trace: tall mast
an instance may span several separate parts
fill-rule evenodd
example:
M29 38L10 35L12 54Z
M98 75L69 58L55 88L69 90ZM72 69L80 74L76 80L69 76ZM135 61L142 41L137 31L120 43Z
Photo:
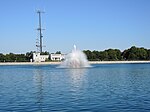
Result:
M42 53L42 46L43 48L42 41L42 36L43 38L42 33L42 29L43 31L41 24L41 13L45 13L39 10L37 12L39 16L39 28L37 29L39 32L40 39L40 43L38 44L41 44L37 47L40 47L40 53Z

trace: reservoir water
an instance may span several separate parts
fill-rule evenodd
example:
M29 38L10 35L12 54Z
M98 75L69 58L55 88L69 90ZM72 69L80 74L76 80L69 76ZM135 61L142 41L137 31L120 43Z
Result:
M68 112L76 112L80 111L89 112L150 112L150 64L94 64L91 68L73 69L58 68L58 65L52 65L36 66L32 65L0 66L0 112L49 112L53 111Z

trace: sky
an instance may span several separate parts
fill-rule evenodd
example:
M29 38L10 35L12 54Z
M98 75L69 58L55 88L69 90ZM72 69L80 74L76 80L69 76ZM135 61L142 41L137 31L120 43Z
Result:
M37 10L40 10L46 12L42 14L42 26L45 30L42 31L43 37L43 43L45 47L42 49L51 53L55 53L56 51L60 51L63 53L67 53L71 51L74 44L81 50L95 50L102 51L110 48L124 50L130 48L131 46L144 47L150 50L150 0L0 0L0 53L24 53L32 51L36 51L36 40L38 37L38 31L36 30L38 27L38 17Z

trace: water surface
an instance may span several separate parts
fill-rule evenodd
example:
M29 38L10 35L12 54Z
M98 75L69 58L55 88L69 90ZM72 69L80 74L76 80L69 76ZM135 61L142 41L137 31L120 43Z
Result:
M34 65L12 66L0 66L0 111L3 112L7 111L18 112L27 112L31 111L35 112L65 111L71 112L73 111L98 112L96 111L103 112L150 112L150 64L94 64L93 67L85 69L67 69L59 68L55 65L33 66Z

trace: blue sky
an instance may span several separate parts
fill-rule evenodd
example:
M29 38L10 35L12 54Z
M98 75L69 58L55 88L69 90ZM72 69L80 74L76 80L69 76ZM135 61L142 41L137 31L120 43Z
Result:
M35 45L38 33L36 30L38 26L38 15L35 11L39 9L46 12L42 15L42 25L46 30L43 31L43 43L45 46L44 51L54 52L59 51L66 53L70 52L75 43L79 49L84 50L104 50L110 48L116 48L122 50L129 48L134 45L140 47L150 48L150 0L0 0L0 12L1 10L0 19L0 52L5 53L13 52L14 53L25 53L29 51L35 51L36 49Z

